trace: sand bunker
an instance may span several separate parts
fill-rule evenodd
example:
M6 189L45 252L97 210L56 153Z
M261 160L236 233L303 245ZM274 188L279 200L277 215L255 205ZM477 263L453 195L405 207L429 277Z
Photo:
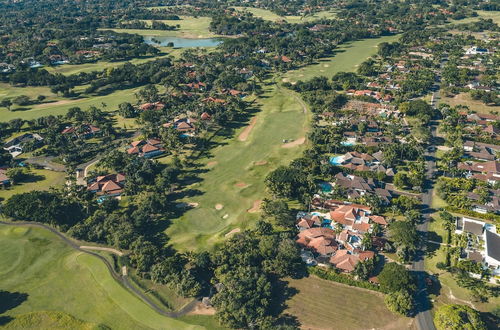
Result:
M303 137L291 142L287 143L282 145L283 148L290 148L301 145L305 143L305 137Z
M258 200L254 201L252 208L248 209L247 211L248 213L252 213L259 212L260 211L260 207L262 203L262 200Z
M248 185L244 182L239 182L235 184L235 186L240 188L245 187Z
M241 141L246 141L248 137L255 125L257 120L257 117L253 117L250 122L250 124L246 127L245 128L239 136L238 139Z
M207 166L211 167L216 165L217 163L217 161L211 161L207 163Z
M241 229L240 228L236 228L232 230L226 234L225 233L225 237L228 237L236 233L242 232L241 231Z
M221 204L216 204L215 207L216 210L222 210L224 206Z
M264 160L260 161L255 162L255 165L258 166L262 166L267 164L268 162Z

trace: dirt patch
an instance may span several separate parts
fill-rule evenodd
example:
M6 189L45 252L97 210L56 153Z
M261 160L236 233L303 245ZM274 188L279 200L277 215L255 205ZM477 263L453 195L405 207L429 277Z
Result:
M244 182L239 182L235 184L235 186L240 188L245 187L248 185Z
M282 145L283 148L290 148L301 145L305 143L305 137L303 137L291 142L287 143Z
M289 78L284 78L283 77L282 82L289 82Z
M207 163L207 166L211 167L217 165L217 161L211 161Z
M247 212L250 213L255 213L260 211L260 207L262 203L262 200L257 200L255 201L254 202L252 208L248 209Z
M191 202L185 203L187 202L176 203L176 208L183 208L185 209L190 208L194 208L199 206L199 203Z
M324 64L323 67L327 68L327 67L331 66L328 64Z
M241 231L241 229L240 228L236 228L232 230L226 234L225 233L225 237L228 237L236 233L242 232Z
M246 141L248 137L255 125L257 120L257 117L253 117L250 122L250 124L246 127L245 128L239 136L238 139L241 141Z
M221 210L225 207L221 204L216 204L215 207L216 210Z
M264 160L260 161L255 162L255 165L258 166L262 166L267 164L268 162Z
M45 108L53 106L63 105L75 102L77 100L59 100L61 101L42 103L44 104L39 104L32 107L34 108Z
M216 311L213 307L208 307L201 303L198 303L193 310L188 313L188 314L195 315L214 315Z

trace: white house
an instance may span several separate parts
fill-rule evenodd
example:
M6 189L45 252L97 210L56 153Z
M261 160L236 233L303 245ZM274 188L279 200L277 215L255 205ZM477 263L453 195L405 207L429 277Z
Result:
M475 46L472 47L468 49L467 49L465 54L468 55L486 54L490 53L489 52L488 49L482 48Z
M493 276L500 276L500 236L492 231L486 230L484 235L485 239L485 257L484 261L485 265L492 270Z

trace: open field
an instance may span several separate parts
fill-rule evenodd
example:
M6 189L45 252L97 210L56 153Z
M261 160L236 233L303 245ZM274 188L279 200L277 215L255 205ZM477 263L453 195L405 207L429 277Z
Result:
M478 100L474 100L471 98L469 93L461 93L451 98L443 96L440 101L444 103L448 104L452 106L463 105L468 106L470 110L477 111L475 112L488 114L493 111L500 111L500 106L489 106Z
M32 172L34 176L39 177L39 179L31 182L21 183L14 185L7 189L0 189L0 200L10 198L13 194L17 194L31 191L36 190L47 190L51 187L61 187L64 183L66 174L63 172L58 172L42 169L33 169Z
M63 312L81 321L111 326L115 329L177 329L196 328L185 323L159 315L114 280L103 263L96 258L73 250L53 234L40 228L24 228L0 225L0 287L5 291L27 294L26 299L15 306L11 306L5 315L14 317L33 312L56 311Z
M106 29L121 33L126 33L153 36L167 36L187 38L197 39L217 37L217 35L209 31L209 26L211 21L211 17L202 17L180 16L181 20L159 20L159 21L169 25L180 25L179 29L171 31L165 30L134 29ZM146 22L152 22L149 20L143 20Z
M136 99L134 94L141 88L134 88L132 89L119 90L106 95L98 96L89 96L73 99L61 99L57 103L51 104L34 105L28 110L16 110L14 107L11 112L4 108L0 108L0 121L8 121L15 118L19 118L29 120L44 116L53 115L64 115L70 107L79 107L85 110L91 106L95 106L105 111L113 111L118 109L118 105L123 102L128 102L135 103ZM31 87L26 87L22 90L28 91ZM103 107L102 103L106 103L106 107Z
M52 67L46 67L47 71L54 73L60 73L66 75L77 74L83 72L88 73L94 71L101 71L105 69L119 66L129 62L133 64L140 64L158 59L164 58L169 56L178 57L182 51L181 49L175 49L163 47L159 47L162 51L162 55L157 56L153 57L148 57L138 58L127 61L115 61L117 62L99 61L94 63L76 64L68 64Z
M296 70L292 70L283 75L283 82L288 81L292 83L302 80L305 81L317 76L325 76L330 79L335 73L342 71L355 71L358 65L377 52L377 44L384 42L395 42L400 36L394 36L387 36L379 38L367 39L346 43L335 50L339 53L332 57L319 60L317 64L315 64L300 68Z
M281 16L276 14L269 10L259 8L249 7L232 7L240 11L247 11L252 13L255 17L259 17L265 20L274 21L284 20L290 23L304 23L320 19L332 19L336 18L336 14L331 11L321 11L316 13L312 15L302 16Z
M176 219L167 231L171 243L177 248L183 250L193 250L212 245L222 239L226 233L235 228L245 228L258 218L256 214L247 212L255 203L264 196L264 179L267 174L278 166L287 164L304 150L302 145L291 148L282 148L284 138L296 140L305 136L309 121L309 113L305 112L302 104L295 99L295 95L274 85L266 86L264 97L258 99L260 112L256 114L256 123L243 142L238 137L245 127L240 128L230 140L218 141L223 143L211 151L211 156L200 160L200 164L209 170L201 175L201 182L194 184L188 188L199 190L202 194L185 201L198 203L199 207L186 212L180 219Z
M334 329L338 330L347 329L351 330L358 329L408 329L412 319L399 316L390 312L385 306L382 294L377 293L362 289L347 286L312 276L298 280L289 280L289 286L298 290L297 294L287 301L288 309L285 311L297 317L303 329Z
M488 11L478 10L477 13L478 13L478 17L473 17L467 18L460 20L450 20L450 23L457 24L462 24L477 21L481 18L486 19L492 19L496 24L500 24L500 12L498 11Z

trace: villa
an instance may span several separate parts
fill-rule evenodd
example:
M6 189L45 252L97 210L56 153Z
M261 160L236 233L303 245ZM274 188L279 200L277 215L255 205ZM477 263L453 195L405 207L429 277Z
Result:
M117 174L110 174L102 176L98 176L97 178L92 180L88 182L87 189L89 191L96 194L101 198L106 197L119 197L123 192L124 187L126 179L124 174L119 173Z
M165 151L160 140L154 139L149 139L147 140L141 140L132 142L129 146L127 150L127 154L132 155L137 155L140 157L148 158L152 158L163 154Z

